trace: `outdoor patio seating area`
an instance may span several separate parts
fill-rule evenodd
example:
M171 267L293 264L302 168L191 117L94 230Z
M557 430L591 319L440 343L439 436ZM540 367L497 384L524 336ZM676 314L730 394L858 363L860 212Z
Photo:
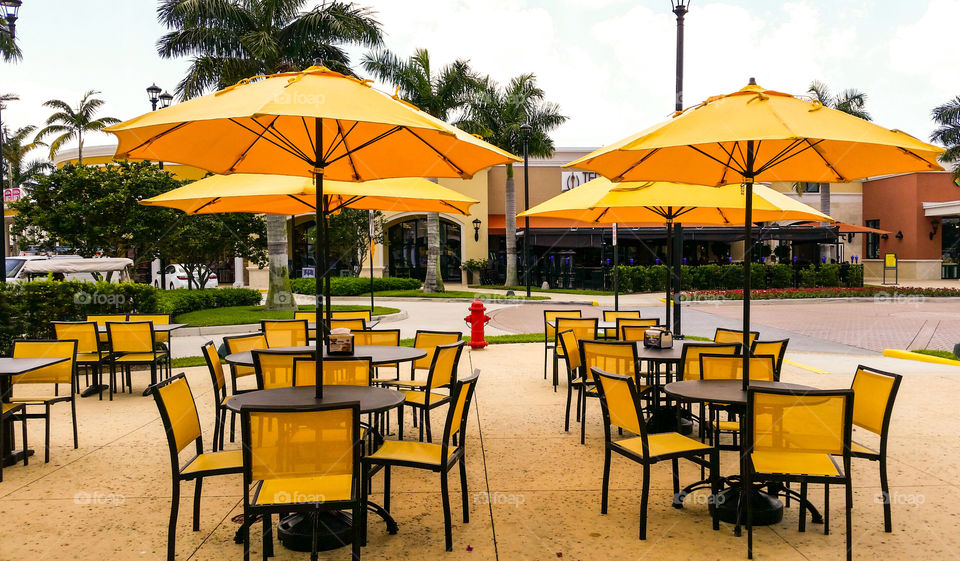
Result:
M599 402L588 399L584 446L579 445L579 431L563 432L564 396L543 379L542 344L496 345L480 352L465 351L458 374L481 370L469 416L465 444L470 523L461 523L458 477L451 477L453 552L445 554L439 476L418 470L396 468L393 473L391 511L400 531L390 536L379 518L369 517L365 557L379 559L555 559L634 559L669 553L672 558L702 558L706 550L715 558L743 558L746 536L735 537L730 523L712 531L705 490L689 496L682 511L674 508L669 465L656 465L652 471L646 542L637 540L641 466L615 457L612 464L608 515L599 514L604 447ZM20 522L3 529L4 556L15 559L48 554L64 560L112 557L155 559L164 557L170 496L170 461L164 429L152 400L136 393L117 394L114 400L80 399L77 403L79 448L73 449L67 408L53 413L50 464L35 455L27 466L7 467L0 491L0 513ZM951 436L960 426L952 411L953 396L960 394L960 376L950 367L879 358L870 364L904 374L891 424L889 450L893 533L884 533L876 463L853 461L853 545L855 558L949 558L960 544L954 531L960 497L958 459ZM241 475L208 478L203 487L199 532L191 531L192 483L183 485L177 534L177 559L237 559L242 549L233 540L242 506ZM835 488L830 506L831 534L807 520L807 532L797 532L798 510L793 502L779 524L755 528L755 554L762 559L837 559L844 549L842 492ZM787 352L787 358L828 371L824 375L784 364L781 380L821 388L849 388L856 366L853 356ZM210 451L214 428L213 391L206 367L185 369L196 400L206 451ZM682 486L701 478L696 465L680 463ZM274 559L301 559L307 556L276 545ZM737 452L722 452L721 465L725 471L735 470ZM383 475L374 475L371 501L382 501ZM252 556L260 556L260 524L251 530ZM822 488L810 485L810 499L822 509ZM346 559L349 549L320 553L323 559ZM443 427L446 407L432 412L433 427ZM31 446L40 449L40 427L31 423ZM417 431L407 415L405 438L416 440ZM239 441L225 444L226 450L239 450Z

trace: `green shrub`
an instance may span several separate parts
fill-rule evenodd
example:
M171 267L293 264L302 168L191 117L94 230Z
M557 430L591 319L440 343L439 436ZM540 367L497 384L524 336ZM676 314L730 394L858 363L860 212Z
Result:
M851 287L859 287L863 286L863 265L859 264L852 264L846 263L841 266L841 281L844 286Z
M753 263L751 266L751 290L761 290L766 288L767 267L764 265Z
M768 265L768 279L767 288L789 288L793 286L793 272L790 265L782 264Z
M817 283L817 271L815 265L809 265L809 266L800 270L800 288L815 288Z
M816 281L818 286L825 287L833 287L840 286L840 270L838 264L822 264L817 271Z
M665 292L669 276L669 271L666 265L654 265L646 268L645 292Z
M695 290L715 290L720 288L720 281L723 271L721 265L711 264L695 267L693 271L693 285Z
M333 277L331 281L331 296L353 296L370 293L370 279L354 277ZM407 278L386 277L373 279L374 292L393 290L415 290L421 288L422 284L419 280ZM316 279L300 278L291 280L291 288L294 293L314 295L316 290Z
M259 305L262 300L262 295L258 290L247 288L220 288L216 289L194 290L181 289L158 291L156 308L155 312L176 315L198 310L234 306L252 306Z
M743 278L744 278L742 266L741 264L729 264L720 266L721 271L718 289L730 290L743 288Z

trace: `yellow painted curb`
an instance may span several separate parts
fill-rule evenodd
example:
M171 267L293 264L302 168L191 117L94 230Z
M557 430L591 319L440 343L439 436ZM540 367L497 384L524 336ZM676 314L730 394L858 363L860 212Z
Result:
M667 302L665 298L658 298L657 300L662 303L666 303ZM673 303L672 300L670 304L672 307Z
M826 371L809 366L798 363L784 358L784 363L819 374L827 374Z
M599 306L599 305L598 301L591 301L591 305L595 307Z
M904 350L892 349L885 349L882 353L882 355L887 357L918 361L955 366L960 366L960 361L922 354Z

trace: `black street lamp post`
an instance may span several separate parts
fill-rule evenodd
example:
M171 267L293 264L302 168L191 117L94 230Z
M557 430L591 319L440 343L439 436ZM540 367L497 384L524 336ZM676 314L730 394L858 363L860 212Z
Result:
M523 139L524 175L524 211L529 210L529 183L528 150L529 138L531 127L528 123L524 123L521 127ZM524 222L523 257L524 265L524 281L526 289L526 295L529 299L531 295L531 289L529 269L530 267L529 254L530 234L529 217L525 215Z
M146 89L151 107L153 111L157 110L159 102L161 108L169 107L174 97L154 83ZM166 289L165 266L164 259L159 256L160 280L160 289ZM163 170L163 162L159 160L158 165L159 169Z
M0 0L0 5L3 9L3 16L6 22L6 27L0 25L0 31L9 35L11 39L16 39L16 22L18 18L18 11L22 3L21 0ZM0 225L0 257L0 282L6 282L7 231L5 214ZM3 171L4 163L0 160L0 191L2 191L3 182ZM2 122L0 122L0 154L2 154L3 147L2 126ZM1 205L5 212L6 206L5 199Z
M683 240L682 224L676 223L673 230L673 240L672 262L670 266L674 272L672 276L674 300L672 308L673 320L673 331L676 336L681 336L681 319L680 298L682 287L681 280L682 276ZM691 0L671 0L673 11L677 19L676 72L675 108L677 112L683 110L683 68L684 56L683 52L684 42L684 18L688 11Z
M0 30L9 34L12 39L15 39L16 35L16 22L18 18L18 11L22 3L22 0L0 0L0 5L3 9L3 16L6 22L6 27L4 28L0 27Z

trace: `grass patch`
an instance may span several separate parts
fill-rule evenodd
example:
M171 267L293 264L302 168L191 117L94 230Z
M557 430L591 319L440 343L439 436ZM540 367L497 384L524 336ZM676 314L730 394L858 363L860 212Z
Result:
M483 299L505 299L528 300L525 296L520 295L512 296L506 296L498 294L468 291L450 291L435 293L427 293L420 290L399 290L395 291L385 291L377 292L374 296L381 297L422 298L467 298L472 299L476 297ZM529 300L547 300L550 298L543 296L531 296Z
M291 311L265 311L262 306L233 306L200 310L177 315L174 322L185 323L193 327L246 324L258 323L263 319L293 319L295 313ZM354 311L369 310L369 306L357 305L335 305L331 307L335 311ZM401 310L391 307L375 306L373 315L382 315L396 313ZM315 306L311 305L299 306L299 311L315 311Z
M552 293L586 295L614 295L614 291L609 291L585 289L576 289L556 288L544 290L540 288L531 286L531 292ZM469 288L505 290L512 290L516 292L521 291L525 294L526 286L510 286L488 285L469 285Z
M174 358L172 361L172 369L202 366L207 366L204 357L200 356L192 356L190 357L186 357Z
M685 340L701 341L706 342L713 342L713 339L705 337L689 335L684 336Z
M957 360L957 358L952 352L944 350L934 349L919 349L911 351L920 354L942 358L952 360Z

